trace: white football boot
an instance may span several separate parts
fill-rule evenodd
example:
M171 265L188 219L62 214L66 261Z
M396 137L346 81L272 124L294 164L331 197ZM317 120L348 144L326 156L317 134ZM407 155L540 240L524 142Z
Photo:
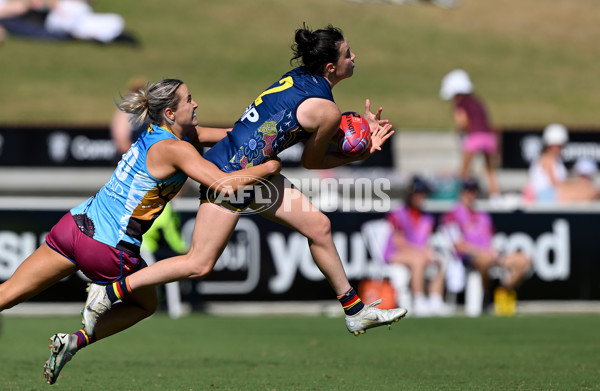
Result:
M82 315L82 322L84 329L88 336L93 336L97 322L101 315L108 311L111 308L112 304L106 292L105 286L91 283L89 289L88 296L84 307L81 313Z
M50 339L51 343L49 347L51 350L50 358L45 362L43 374L48 384L54 384L56 381L61 371L67 362L70 361L78 350L77 345L77 335L59 333L54 335Z
M399 321L402 318L407 314L407 310L403 308L399 308L386 310L374 308L381 303L382 299L380 299L366 306L356 314L345 318L348 331L356 336L365 333L367 329L385 325L391 328L391 323Z

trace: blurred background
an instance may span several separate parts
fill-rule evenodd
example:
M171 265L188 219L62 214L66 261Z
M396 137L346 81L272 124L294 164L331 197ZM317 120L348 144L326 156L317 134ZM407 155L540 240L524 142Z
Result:
M421 3L401 5L390 2L312 1L278 2L258 1L251 4L241 1L190 3L182 0L172 0L167 6L161 1L147 0L140 4L110 0L99 0L92 3L95 12L120 14L124 21L124 30L137 38L137 45L118 42L101 44L67 41L42 42L8 34L3 40L2 55L0 116L5 124L106 124L114 109L113 100L132 77L141 75L151 80L172 76L186 81L200 106L198 116L207 123L229 124L236 119L256 93L272 83L272 79L288 70L293 32L305 22L315 29L331 23L342 28L356 56L356 71L351 83L343 83L335 88L336 102L344 109L361 110L364 98L371 98L374 104L383 106L387 116L398 129L447 129L452 125L447 106L437 96L442 76L454 68L463 68L469 72L479 92L486 98L495 123L504 126L540 126L550 122L562 122L574 126L597 125L596 107L599 103L597 78L591 77L597 68L599 32L595 29L599 5L592 0L533 0L526 3L510 0L495 4L463 0L452 10Z
M384 178L389 181L387 210L358 210L354 207L329 211L336 242L352 283L393 281L390 300L410 307L410 270L401 270L399 278L392 278L380 251L390 235L389 227L377 226L391 210L404 205L413 176L419 175L432 186L423 210L438 218L457 202L461 189L462 133L456 131L452 103L439 98L442 78L455 68L467 71L477 96L482 99L499 144L492 161L500 192L490 194L483 158L476 156L467 174L479 180L478 208L494 217L497 250L525 252L532 265L517 291L519 311L597 311L600 298L600 246L593 232L600 212L596 199L539 202L526 194L530 168L543 150L543 130L549 123L563 123L569 133L560 156L571 177L578 158L589 158L595 166L600 158L600 81L598 74L600 3L594 0L414 1L357 1L333 0L192 2L180 0L131 2L100 0L89 3L96 15L113 15L111 20L99 19L97 35L49 29L47 22L53 2L27 2L29 8L0 15L0 219L0 282L6 280L64 212L96 192L109 178L120 156L110 132L115 102L134 78L155 81L169 77L184 79L199 107L196 111L201 125L231 127L255 96L288 70L294 31L305 23L314 29L331 24L341 28L357 58L354 77L334 88L334 98L342 111L363 111L366 97L390 120L397 132L382 152L361 164L322 172L307 171L300 167L301 145L283 154L285 176L299 183L327 178ZM212 275L205 281L180 283L182 307L173 311L175 317L193 309L216 312L226 311L240 302L255 302L264 311L340 312L328 285L313 264L303 237L255 216L245 216ZM33 304L73 303L76 308L85 298L85 277L74 275L32 300ZM180 216L182 237L189 240L198 202L194 183L173 204ZM464 286L444 298L449 307L462 314L468 295ZM314 200L316 204L350 196L323 191ZM476 316L484 310L484 293L475 289ZM594 169L586 171L595 188L598 178Z

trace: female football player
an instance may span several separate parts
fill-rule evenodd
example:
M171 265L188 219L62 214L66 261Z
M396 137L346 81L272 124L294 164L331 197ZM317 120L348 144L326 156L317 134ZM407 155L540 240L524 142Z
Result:
M374 115L370 110L370 103L367 99L365 116L372 131L372 146L366 153L358 158L345 156L338 152L327 152L328 145L339 128L341 113L333 99L332 88L341 81L353 75L355 56L339 29L332 26L311 32L306 26L295 31L294 55L291 61L299 60L300 66L288 72L253 101L229 133L206 154L205 158L227 172L261 163L301 140L306 140L302 159L303 167L310 169L325 169L340 166L354 160L366 158L378 150L393 133L387 120L380 120L381 108ZM270 179L270 184L280 196L267 207L257 204L254 195L234 202L216 202L213 192L205 186L200 188L202 202L197 213L191 248L187 254L166 259L107 286L92 284L83 315L84 329L92 336L97 321L100 328L106 317L99 316L110 309L111 304L134 293L139 289L178 280L203 277L209 273L225 247L239 219L239 212L247 208L258 209L263 216L295 229L306 237L314 260L334 290L346 314L346 326L351 333L358 335L367 329L396 321L406 314L405 309L382 310L375 307L380 301L365 306L349 283L333 241L329 218L312 206L308 199L282 175ZM263 202L267 194L260 194Z
M71 210L54 226L43 244L21 264L9 280L0 285L0 312L30 298L64 278L80 270L93 281L108 284L146 266L139 254L142 235L147 231L166 205L179 191L188 177L208 186L217 183L236 174L223 172L200 155L192 144L213 143L225 136L226 131L199 127L195 111L197 106L184 82L174 79L167 79L126 95L118 105L120 110L137 115L138 122L146 122L151 125L122 158L111 178L97 194ZM73 334L57 334L51 337L51 356L43 368L47 383L54 384L64 364L81 348L94 341L131 326L154 312L157 304L156 294L154 288L142 287L114 307L103 326L99 326L95 337L82 329ZM244 176L228 184L234 187L252 183L254 178L278 174L281 162L274 160L244 170Z

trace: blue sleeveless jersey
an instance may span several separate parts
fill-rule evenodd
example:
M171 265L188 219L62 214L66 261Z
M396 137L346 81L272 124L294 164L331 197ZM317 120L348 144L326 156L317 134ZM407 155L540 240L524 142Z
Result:
M123 156L111 178L100 190L97 194L71 210L72 215L80 230L93 239L134 255L138 255L143 235L150 227L155 219L159 216L168 201L172 199L179 191L188 177L181 170L169 178L164 180L158 179L151 176L147 169L146 162L147 153L150 147L159 141L178 138L165 128L152 125Z
M250 105L225 138L220 141L203 156L227 173L262 163L285 149L310 136L299 124L296 115L298 106L308 98L320 98L334 101L330 85L324 77L312 75L306 72L303 67L298 67L283 75L281 79L266 90Z

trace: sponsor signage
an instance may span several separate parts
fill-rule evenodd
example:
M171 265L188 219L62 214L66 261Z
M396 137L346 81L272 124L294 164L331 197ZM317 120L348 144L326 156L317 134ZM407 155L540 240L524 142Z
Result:
M31 126L2 126L0 130L0 166L47 167L113 167L120 158L112 141L109 128L105 126L93 127L61 126L35 127ZM352 167L393 167L392 142L387 142L381 150L366 160L352 163ZM301 142L278 154L285 167L301 167L301 159L305 145Z
M539 129L504 129L501 135L502 143L501 141L502 149L501 155L502 159L502 167L508 169L528 169L533 161L538 158L543 148L542 135L543 129ZM600 129L596 129L584 130L569 131L569 141L564 147L562 151L561 156L567 167L571 167L578 158L583 157L590 157L600 164Z
M243 301L328 300L334 298L332 290L312 259L307 241L301 234L256 215L243 215L230 241L211 274L198 285L205 300ZM497 232L494 241L496 248L507 251L520 250L532 257L533 271L519 291L520 300L600 300L600 243L596 238L594 222L600 215L600 211L582 213L577 211L492 211ZM379 255L387 237L380 223L386 214L373 212L328 212L332 224L333 238L342 260L348 277L354 286L362 279L379 277L386 272ZM9 278L23 260L43 242L45 235L65 212L54 210L22 210L0 209L0 282ZM77 274L63 280L36 297L33 301L84 301L86 279L82 274ZM193 231L195 211L181 210L182 234L189 239Z
M0 127L0 166L51 167L97 167L114 166L117 161L117 152L107 127L58 127Z

